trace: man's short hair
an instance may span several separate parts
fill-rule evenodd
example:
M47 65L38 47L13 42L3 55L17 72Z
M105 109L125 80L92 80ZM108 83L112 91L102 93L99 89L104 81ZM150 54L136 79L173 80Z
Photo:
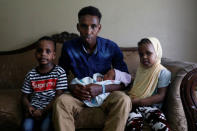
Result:
M82 16L87 15L97 16L99 18L99 22L100 22L102 15L99 10L98 8L92 6L88 6L83 8L79 11L78 16L78 21Z

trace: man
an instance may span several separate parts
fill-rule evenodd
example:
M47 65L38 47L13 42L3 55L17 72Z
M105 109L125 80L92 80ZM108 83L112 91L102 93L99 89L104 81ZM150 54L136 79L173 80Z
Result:
M118 46L113 42L107 39L102 38L97 36L101 28L100 19L101 21L101 13L97 8L90 6L81 9L78 14L78 21L77 28L80 34L80 37L64 43L61 56L59 61L59 65L62 66L68 73L70 69L76 78L80 79L88 76L91 77L94 73L98 73L105 74L112 67L121 71L129 73L127 67L123 60L123 55ZM56 130L67 131L75 131L74 119L77 114L84 108L89 108L84 106L83 100L89 100L94 97L102 93L108 92L112 92L100 107L103 111L107 115L103 131L123 131L125 126L128 115L131 109L131 101L129 97L125 93L117 90L123 90L125 87L118 85L111 85L103 86L94 84L90 84L86 86L76 84L74 85L70 85L69 88L71 94L64 94L59 97L56 102L55 105L54 117L55 127Z

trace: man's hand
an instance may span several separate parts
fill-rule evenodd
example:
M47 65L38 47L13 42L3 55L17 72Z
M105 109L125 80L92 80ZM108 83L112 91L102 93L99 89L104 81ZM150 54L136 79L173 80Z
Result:
M73 85L72 86L71 84L70 89L74 96L81 100L90 100L91 98L91 94L90 93L85 86L77 84Z
M86 90L89 91L90 95L93 97L94 97L102 93L102 86L97 84L90 84L86 85Z

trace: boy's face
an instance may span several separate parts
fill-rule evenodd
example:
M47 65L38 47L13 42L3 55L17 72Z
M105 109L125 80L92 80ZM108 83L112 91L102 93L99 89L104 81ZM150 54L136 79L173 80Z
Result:
M41 40L43 41L39 41L41 42L39 43L35 53L35 56L40 66L41 65L47 65L52 63L52 62L55 58L55 50L54 43L51 41L45 40Z
M145 68L149 68L153 66L156 62L157 56L154 48L152 44L150 43L146 43L148 44L143 44L138 47L139 56L140 58L140 62Z
M80 35L84 41L85 42L90 45L95 44L96 44L96 38L101 28L100 21L99 23L99 18L96 16L89 15L85 15L83 16L79 19L79 23L77 24L77 28L80 34Z

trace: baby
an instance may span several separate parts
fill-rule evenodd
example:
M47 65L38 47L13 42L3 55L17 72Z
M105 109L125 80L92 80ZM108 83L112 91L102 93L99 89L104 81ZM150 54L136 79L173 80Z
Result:
M125 72L122 72L116 69L111 69L104 75L103 75L99 73L95 73L93 76L93 78L89 77L86 77L79 80L78 78L74 78L71 82L71 84L76 84L87 85L92 83L102 85L117 84L119 84L123 83L126 87L131 81L131 75ZM89 107L99 107L107 97L110 93L103 93L93 98L89 101L90 100L84 100L84 103Z

